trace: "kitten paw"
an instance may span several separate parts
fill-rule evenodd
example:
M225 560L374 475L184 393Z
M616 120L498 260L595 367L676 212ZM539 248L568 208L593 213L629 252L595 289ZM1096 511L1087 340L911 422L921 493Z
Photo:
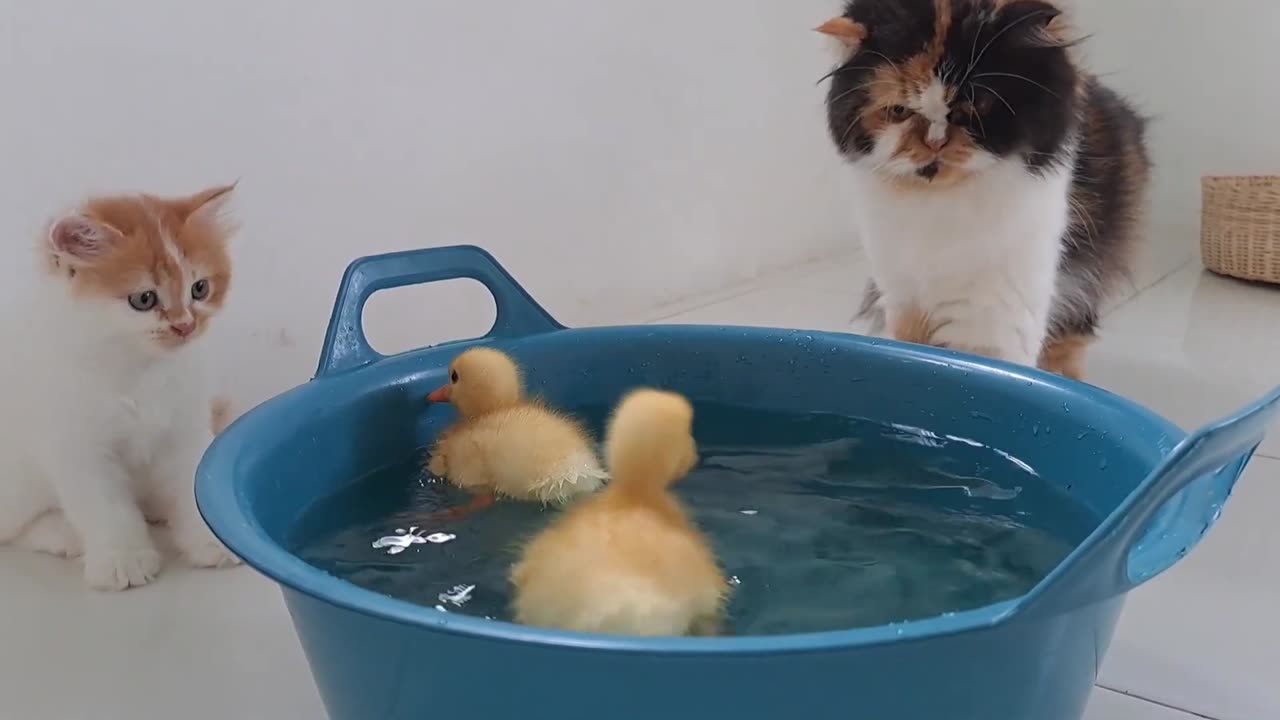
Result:
M189 539L179 543L179 547L185 560L193 567L200 568L224 568L233 567L241 564L241 560L234 555L206 530L201 537Z
M84 554L83 544L79 535L67 521L61 512L49 512L37 519L24 533L19 542L21 546L27 549L66 558L77 558Z
M161 555L152 545L143 545L132 547L106 548L89 548L84 556L84 573L86 581L92 588L105 591L119 591L134 587L140 587L155 579L159 574L162 563Z

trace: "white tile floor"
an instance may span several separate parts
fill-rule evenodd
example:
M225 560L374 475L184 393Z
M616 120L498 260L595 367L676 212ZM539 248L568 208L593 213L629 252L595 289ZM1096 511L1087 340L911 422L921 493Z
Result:
M19 720L263 718L313 720L324 715L276 588L247 569L198 573L172 568L154 586L114 596L84 591L75 564L0 549L0 718ZM1189 559L1133 595L1106 663L1086 720L1257 720L1280 717L1280 616L1280 573L1272 559L1280 556L1280 532L1271 517L1280 504L1280 432L1279 428L1243 480L1220 525ZM1271 361L1280 349L1280 291L1212 277L1191 263L1120 303L1108 319L1106 335L1094 357L1092 374L1096 383L1134 398L1185 426L1200 424L1251 399L1280 380L1280 364ZM856 257L807 268L663 313L670 322L707 322L846 329L862 283Z

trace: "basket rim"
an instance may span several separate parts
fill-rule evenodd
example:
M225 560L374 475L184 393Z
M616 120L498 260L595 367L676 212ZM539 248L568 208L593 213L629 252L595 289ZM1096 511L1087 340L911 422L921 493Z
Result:
M1201 175L1202 182L1241 181L1280 181L1280 174L1249 174L1245 175Z

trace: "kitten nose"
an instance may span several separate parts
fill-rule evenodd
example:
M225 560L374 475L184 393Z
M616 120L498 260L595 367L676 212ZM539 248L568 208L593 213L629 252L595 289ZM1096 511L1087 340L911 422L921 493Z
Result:
M946 133L940 136L935 136L930 134L925 137L925 143L928 148L934 151L941 151L949 142L949 137Z
M173 323L170 324L171 330L177 335L184 338L192 334L195 328L195 322L192 320L183 322Z

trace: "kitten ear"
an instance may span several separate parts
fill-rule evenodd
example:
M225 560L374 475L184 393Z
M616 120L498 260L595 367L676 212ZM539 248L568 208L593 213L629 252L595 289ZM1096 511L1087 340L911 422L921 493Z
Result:
M58 258L65 259L72 267L90 265L97 261L121 239L119 231L107 224L84 215L78 214L65 217L57 221L50 229L48 239L51 249Z
M814 29L837 42L837 49L844 60L855 54L867 36L867 31L865 26L845 16L838 16L827 21Z
M233 192L238 185L238 181L230 184L212 187L176 201L175 204L179 209L184 219L199 215L211 218L215 218L223 211L230 200Z

